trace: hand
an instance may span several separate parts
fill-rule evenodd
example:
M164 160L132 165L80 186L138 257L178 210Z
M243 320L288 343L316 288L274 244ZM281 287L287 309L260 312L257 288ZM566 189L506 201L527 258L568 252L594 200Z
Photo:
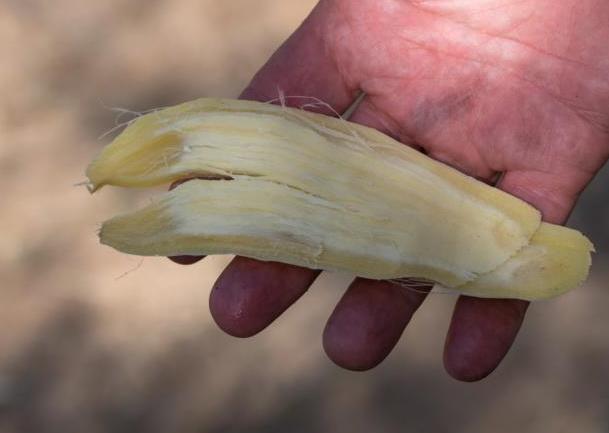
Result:
M288 95L315 96L342 112L362 90L366 96L350 119L378 129L478 179L492 183L503 173L496 186L538 207L547 222L564 223L582 190L609 157L609 3L590 0L477 0L465 2L446 0L322 0L303 24L268 61L241 97L266 101L276 98L278 87ZM375 366L387 356L426 295L385 282L356 278L336 307L324 330L324 348L331 359L347 369L364 370ZM211 294L210 309L218 325L229 334L242 337L252 336L267 326L305 292L320 272L293 266L236 257L220 276ZM489 300L461 296L456 304L445 347L444 361L447 371L458 380L479 380L494 370L509 349L524 318L527 302L515 300ZM288 103L301 104L297 99L288 99Z

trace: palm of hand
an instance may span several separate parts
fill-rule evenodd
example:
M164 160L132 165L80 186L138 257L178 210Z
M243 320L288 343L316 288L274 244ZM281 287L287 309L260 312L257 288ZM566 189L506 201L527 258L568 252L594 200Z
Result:
M504 173L498 186L538 207L548 222L564 223L579 193L609 156L609 29L609 6L592 0L555 2L540 0L508 2L498 0L450 1L361 0L323 0L293 36L277 51L244 92L244 98L271 100L280 88L288 95L316 96L340 111L349 106L360 88L367 95L350 119L375 127L471 175L492 183L498 173ZM425 295L406 291L389 283L356 279L338 304L324 331L324 348L336 363L351 369L368 369L387 356ZM222 274L211 293L210 306L215 320L227 333L247 337L260 331L304 293L318 272L276 263L268 263L237 257ZM490 373L502 359L516 335L528 304L512 300L485 300L461 297L457 302L445 348L445 368L457 379L476 380Z
M544 5L540 0L510 2L491 0L467 2L447 1L384 1L342 2L347 11L339 9L326 30L338 69L342 71L347 87L358 86L369 95L353 120L365 123L390 133L405 143L414 142L429 154L479 178L491 180L497 172L506 172L501 187L539 206L547 220L560 223L565 219L578 194L597 170L609 151L609 38L609 6L598 7L598 2L564 2Z

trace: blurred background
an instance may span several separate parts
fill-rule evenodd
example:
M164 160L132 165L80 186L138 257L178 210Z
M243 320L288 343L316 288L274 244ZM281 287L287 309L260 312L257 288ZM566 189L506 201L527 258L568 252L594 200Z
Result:
M324 274L301 300L264 333L244 341L224 335L214 326L206 305L210 287L229 257L212 257L192 267L181 267L161 258L138 259L99 245L95 233L101 221L148 198L110 188L93 197L80 185L86 164L108 140L97 138L115 125L114 106L139 111L205 96L235 97L278 44L298 25L315 3L311 0L165 0L107 0L103 2L6 0L0 1L0 196L0 432L301 432L310 431L347 432L407 431L412 432L609 432L609 168L605 169L585 193L569 224L587 233L598 246L592 274L585 286L555 300L533 304L516 345L496 372L482 383L461 384L445 375L440 358L454 296L432 295L416 316L394 353L379 367L368 373L353 373L336 368L322 353L321 334L325 321L348 281L347 275Z

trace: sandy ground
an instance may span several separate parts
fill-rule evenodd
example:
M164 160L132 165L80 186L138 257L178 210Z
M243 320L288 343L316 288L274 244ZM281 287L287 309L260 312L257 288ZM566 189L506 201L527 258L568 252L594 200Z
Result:
M366 432L387 431L432 432L609 432L609 290L609 173L606 169L585 195L570 222L593 237L598 249L592 275L585 287L552 301L533 305L520 337L505 363L493 376L478 384L459 384L444 374L441 365L443 338L454 296L435 295L422 308L396 350L381 367L365 374L342 371L325 359L319 339L325 322L349 277L325 274L304 298L271 328L248 341L230 338L216 329L206 308L209 289L228 257L215 257L185 269L163 259L127 257L97 244L96 231L101 220L148 198L110 189L92 197L79 185L88 160L108 141L97 137L114 125L115 117L109 106L143 110L203 96L235 96L274 48L304 18L313 1L245 0L220 1L204 0L109 0L102 2L7 0L0 2L0 181L2 193L0 260L0 432L250 432L299 431Z

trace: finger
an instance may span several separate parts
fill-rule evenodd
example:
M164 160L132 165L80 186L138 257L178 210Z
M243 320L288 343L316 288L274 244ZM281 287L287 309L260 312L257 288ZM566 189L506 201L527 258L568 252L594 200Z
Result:
M425 290L411 290L388 281L372 280L356 278L338 303L325 328L323 339L324 349L331 360L342 367L358 371L370 369L383 361L396 344L409 321L426 296Z
M484 378L496 368L507 353L514 341L524 318L529 302L517 300L480 299L464 296L459 298L455 307L445 346L444 361L445 367L449 374L458 380L473 381ZM538 172L508 172L502 178L498 187L528 202L541 211L543 220L558 224L563 223L567 218L579 194L589 180L584 173L566 172L556 175Z
M543 220L554 224L562 224L566 221L580 194L592 177L592 173L585 171L580 172L564 170L556 174L544 172L528 171L518 171L506 172L497 187L529 203L541 212Z
M220 328L229 334L238 337L249 337L261 331L271 323L305 292L320 272L318 271L275 262L265 262L243 257L236 257L226 268L215 283L210 295L210 310L213 318Z
M168 257L170 260L178 264L185 265L190 265L196 263L204 258L206 256L180 255L178 256L172 256Z
M444 353L444 362L447 372L456 379L464 381L475 381L484 378L496 368L509 350L523 321L529 302L517 300L484 299L462 296L457 301L448 333Z
M422 303L431 287L421 287L416 290L411 290L386 281L367 280L358 278L352 284L335 309L326 326L324 333L324 348L328 356L338 365L351 370L366 370L374 367L384 360L395 346L414 313ZM378 130L409 146L421 151L422 149L405 131L394 118L376 105L374 95L365 95L354 110L349 120Z

